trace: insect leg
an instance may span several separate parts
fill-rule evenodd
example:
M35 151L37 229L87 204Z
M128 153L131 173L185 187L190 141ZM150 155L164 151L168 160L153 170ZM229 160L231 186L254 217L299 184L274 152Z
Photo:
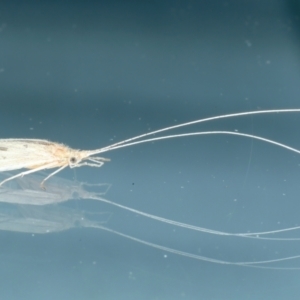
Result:
M45 181L49 179L51 177L59 172L68 166L69 165L65 165L60 168L56 170L47 176L41 183L42 184L40 184L43 189L44 189L44 185Z
M22 176L27 175L36 172L46 169L50 168L54 168L57 167L57 163L49 163L51 164L46 164L34 169L31 169L31 170L19 173L6 179L1 182L0 181L0 186L1 186L6 182L19 177L24 177Z

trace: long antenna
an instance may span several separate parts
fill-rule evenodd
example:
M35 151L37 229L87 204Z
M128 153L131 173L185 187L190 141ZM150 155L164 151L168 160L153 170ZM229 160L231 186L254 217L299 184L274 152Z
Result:
M262 141L268 143L273 144L280 147L297 153L298 154L300 154L300 150L297 149L289 146L282 143L277 142L273 140L258 136L244 133L227 131L207 131L205 132L194 132L182 134L178 134L159 137L152 138L139 141L137 141L129 143L116 145L112 147L109 148L107 147L96 150L90 151L88 155L92 155L110 151L113 150L134 145L161 140L176 138L193 136L217 134L230 135L240 136L254 139Z
M200 119L188 122L175 125L164 128L150 132L130 138L113 144L102 148L91 151L94 155L95 154L108 151L108 150L116 147L116 146L125 144L141 138L159 133L174 129L192 125L209 121L228 118L235 117L252 115L263 114L281 113L300 112L300 109L276 109L274 110L264 110L245 112L238 113L228 114ZM98 151L101 150L100 152Z

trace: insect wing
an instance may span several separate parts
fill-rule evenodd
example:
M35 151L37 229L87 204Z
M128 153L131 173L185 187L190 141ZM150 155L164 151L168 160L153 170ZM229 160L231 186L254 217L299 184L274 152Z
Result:
M56 144L45 140L21 139L0 139L0 171L6 171L19 169L24 168L35 168L33 167L53 162L54 162L58 159L53 154L52 148L56 145L61 146L60 144Z

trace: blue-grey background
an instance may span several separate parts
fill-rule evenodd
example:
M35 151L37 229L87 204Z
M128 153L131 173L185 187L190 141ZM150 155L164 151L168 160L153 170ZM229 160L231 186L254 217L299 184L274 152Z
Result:
M93 149L152 130L204 117L249 110L300 107L300 5L299 1L268 0L188 1L0 1L0 138L40 138L64 143L74 148ZM299 174L300 156L271 145L236 137L210 136L165 141L112 151L104 154L113 160L100 169L84 168L62 172L60 176L93 183L110 182L112 187L105 197L128 206L171 219L217 230L233 232L264 231L299 225ZM4 231L0 233L0 294L2 299L300 299L300 271L266 270L209 263L169 254L100 230L78 228L60 233L40 235ZM228 238L196 233L151 221L100 203L93 204L77 200L77 209L113 212L107 227L162 245L225 261L242 261L265 260L300 254L300 245L296 242L272 242ZM274 115L246 117L201 124L184 130L236 130L268 137L300 149L300 114ZM268 266L285 267L300 267L299 259Z

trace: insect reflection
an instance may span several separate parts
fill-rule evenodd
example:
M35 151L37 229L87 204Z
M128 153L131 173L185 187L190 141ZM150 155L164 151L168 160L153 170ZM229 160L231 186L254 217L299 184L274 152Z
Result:
M243 266L261 268L294 269L298 267L282 267L272 266L277 263L294 260L300 258L300 255L282 257L270 260L254 261L227 261L213 258L172 248L135 237L131 235L109 227L112 213L106 212L101 212L101 205L98 211L86 209L82 210L69 207L63 204L69 203L77 199L77 201L96 201L104 203L146 218L154 221L169 225L173 228L179 227L189 231L193 230L202 234L218 236L221 238L250 239L258 242L296 242L299 238L284 238L281 234L278 238L275 234L298 230L300 227L284 228L277 230L265 232L248 233L236 233L224 232L175 221L134 209L109 200L104 197L111 185L106 184L87 184L56 177L50 178L46 185L46 190L41 190L39 184L44 175L30 175L22 178L18 178L15 182L0 189L0 230L37 234L53 233L67 230L78 227L100 229L116 234L124 238L167 252L198 260L221 264ZM0 178L6 178L2 173ZM5 176L11 176L9 173Z

